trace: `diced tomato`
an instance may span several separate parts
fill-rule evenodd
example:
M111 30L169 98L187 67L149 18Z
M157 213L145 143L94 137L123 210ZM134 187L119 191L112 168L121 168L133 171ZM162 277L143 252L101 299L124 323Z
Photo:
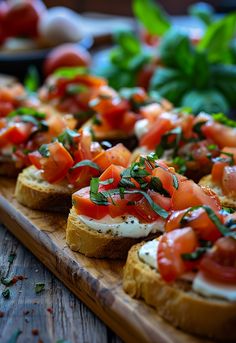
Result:
M7 127L2 129L0 132L0 145L1 147L6 145L10 143L15 144L20 144L25 142L29 137L32 131L32 124L28 123L13 123L13 124Z
M82 166L84 167L79 167L75 169L70 169L67 174L67 177L70 183L72 184L78 189L89 186L90 182L92 177L98 177L100 173L97 169L87 166Z
M152 123L156 121L156 120L163 111L163 110L162 106L158 103L151 103L153 104L149 104L140 108L140 112L143 117L147 119L148 119L148 121Z
M57 137L62 131L66 129L66 123L62 116L53 114L54 115L50 115L47 119L47 123L49 130L48 129L49 134L53 137Z
M131 153L121 142L113 147L102 152L96 156L93 160L96 164L98 164L101 169L104 170L110 166L112 164L118 165L120 166L127 167L129 163L131 157Z
M179 183L178 189L174 190L172 197L172 205L174 210L180 210L185 209L189 207L202 205L206 205L210 207L217 212L221 208L219 199L213 191L211 192L209 189L201 187L190 180L186 180Z
M228 127L222 124L216 122L208 121L206 124L201 127L201 130L205 136L206 137L212 139L220 148L224 148L225 146L230 147L236 147L236 129L234 128Z
M130 111L128 111L124 113L122 124L119 124L118 128L122 128L123 131L127 133L129 133L133 131L135 123L136 123L137 117L135 113Z
M228 166L224 167L222 178L222 185L223 193L226 194L235 194L236 192L236 165L232 166Z
M204 209L200 208L192 211L186 214L188 209L179 211L174 211L168 219L165 226L166 231L168 232L187 225L194 229L200 239L201 239L213 242L222 236L222 235L215 225L211 220L207 214ZM223 224L223 217L220 213L215 213L219 219ZM185 213L184 222L182 223L181 221Z
M48 182L52 183L60 181L65 178L66 175L68 171L73 165L74 163L72 158L68 151L66 150L62 144L56 141L56 142L51 143L48 145L49 155L50 156L42 158L41 162L41 169L43 169L43 176Z
M12 103L8 102L1 102L1 99L0 101L0 117L4 117L6 116L14 110L14 105Z
M218 161L214 163L211 171L212 181L216 183L221 184L223 175L224 169L228 164L227 162L219 161Z
M196 250L198 246L198 242L197 237L195 233L191 227L185 227L187 228L173 230L173 231L166 233L160 238L158 249L158 255L157 257L159 270L162 277L166 282L172 282L189 270L190 266L184 261L181 255L185 253L191 253Z
M236 284L236 240L230 237L222 237L216 242L212 250L204 256L201 262L199 267L202 272L208 277L215 280L225 283L231 283Z
M79 162L83 160L92 160L92 154L91 149L92 139L90 135L81 130L80 132L79 130L80 136L78 139L78 145L74 153L74 156L75 162Z
M33 152L28 154L29 159L32 164L38 169L41 169L41 165L40 160L42 159L42 155L37 151L35 151Z
M121 179L121 174L124 169L123 167L111 164L101 175L99 178L100 181L105 181L109 179L113 179L114 180L110 183L105 185L102 185L102 188L106 190L113 189L117 188L119 183Z
M168 192L170 196L172 195L175 189L174 183L174 179L176 176L177 180L178 180L177 176L169 171L168 168L158 167L159 168L155 168L152 173L152 176L159 178L161 182L164 189Z
M141 137L140 142L140 146L145 146L150 150L154 150L157 145L159 145L163 134L172 129L173 127L171 120L164 118L158 118L153 124L150 128L148 132Z
M75 207L76 211L79 215L83 215L94 218L95 219L100 219L107 215L108 213L108 206L106 205L97 205L91 201L90 196L90 187L85 187L76 192L72 195L72 199L74 207Z
M109 201L109 215L113 218L120 216L124 216L128 214L131 215L136 215L136 204L142 197L142 195L138 194L126 194L122 197L118 194L112 196L112 201L110 198Z

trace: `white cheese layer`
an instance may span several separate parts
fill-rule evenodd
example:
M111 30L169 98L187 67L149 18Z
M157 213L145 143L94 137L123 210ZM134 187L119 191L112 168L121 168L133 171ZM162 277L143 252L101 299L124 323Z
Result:
M209 280L200 272L199 271L194 279L192 287L194 291L204 296L208 297L212 297L216 298L225 299L229 301L236 301L236 285L232 285L215 281Z
M158 244L159 244L158 240L155 239L146 243L143 245L142 246L139 251L139 257L142 261L146 263L153 268L157 270L158 270L157 260L157 256Z
M147 237L150 233L163 232L164 226L164 220L160 219L152 223L146 223L148 224L140 223L136 217L130 216L125 216L113 218L109 216L105 216L104 218L100 219L94 219L83 215L79 215L79 220L91 229L103 233L109 233L115 236L128 237L134 238Z
M210 298L210 297L228 300L229 301L236 301L236 285L231 285L214 281L207 279L200 271L196 274L192 273L187 273L181 276L181 280L192 281L192 287L193 291L203 296ZM157 254L158 250L158 246L159 242L155 239L144 244L140 249L138 253L140 260L147 264L154 269L158 270Z

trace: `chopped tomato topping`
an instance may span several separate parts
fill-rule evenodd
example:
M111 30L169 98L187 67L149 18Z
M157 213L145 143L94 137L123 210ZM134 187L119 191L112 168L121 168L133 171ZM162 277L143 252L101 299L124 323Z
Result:
M222 185L223 193L226 194L235 194L236 192L236 165L232 166L225 166L223 171L222 180Z
M189 270L191 270L188 263L185 263L181 255L187 253L191 253L196 250L198 246L198 242L197 237L195 233L191 227L187 227L182 229L177 229L162 235L159 242L157 260L158 258L158 267L161 275L163 279L167 282L173 282L183 274Z
M106 190L113 189L117 188L121 179L121 174L124 169L123 167L111 164L101 175L99 178L100 181L104 182L108 180L112 181L107 184L102 185L102 188Z
M236 240L230 237L223 237L216 241L214 246L210 252L206 253L201 262L199 267L202 272L208 277L215 280L225 283L231 283L236 284Z
M236 129L231 127L228 127L224 125L217 122L212 122L211 120L206 123L206 124L202 126L201 130L205 136L205 137L213 140L220 148L224 148L225 146L230 147L236 147Z
M186 180L179 183L178 189L175 189L172 196L172 205L174 210L180 210L185 209L189 207L202 205L206 205L210 207L215 211L220 210L221 206L220 207L220 202L218 198L214 192L207 188L203 188L196 184L190 180Z
M41 168L43 171L43 176L47 181L52 183L60 181L65 178L66 175L68 171L73 165L74 163L72 158L68 151L66 150L62 144L56 141L57 142L51 143L48 146L49 156L47 157L42 158L40 162L41 164Z

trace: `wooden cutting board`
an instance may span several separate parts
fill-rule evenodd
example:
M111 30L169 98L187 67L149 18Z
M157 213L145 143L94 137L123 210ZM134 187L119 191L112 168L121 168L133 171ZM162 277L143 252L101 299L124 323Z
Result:
M87 258L81 254L72 252L67 246L65 240L66 216L62 215L30 210L18 204L14 197L14 193L15 181L5 178L0 178L0 219L17 238L77 296L113 330L126 342L184 343L209 343L213 341L199 339L184 333L174 328L169 324L160 318L153 309L140 300L135 300L126 295L122 289L122 272L124 261L116 261L102 260Z

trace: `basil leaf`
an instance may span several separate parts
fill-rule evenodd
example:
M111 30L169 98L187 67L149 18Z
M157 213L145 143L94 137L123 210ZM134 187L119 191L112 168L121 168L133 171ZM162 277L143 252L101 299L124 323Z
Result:
M209 247L198 247L195 251L191 253L187 253L181 254L181 256L184 260L189 261L193 261L197 260L205 253L209 250Z
M171 26L171 24L167 14L164 11L155 1L151 0L134 0L133 3L133 11L135 15L147 30L150 34L161 36L167 32Z
M207 90L192 90L186 93L183 98L181 104L183 106L188 106L192 108L193 113L197 115L199 113L202 111L209 113L213 113L222 112L227 113L229 110L229 104L227 100L223 95L223 94L218 91L215 89L209 89Z
M98 192L99 186L99 179L97 178L92 178L90 184L90 198L92 202L98 205L107 205L109 204L106 197L100 192Z
M169 192L164 188L161 180L159 179L161 178L155 177L151 177L151 180L149 185L149 189L153 190L164 196L169 198L171 197Z
M77 163L72 167L71 168L72 170L82 167L87 166L100 171L100 167L95 163L90 160L83 160Z
M191 5L188 9L189 14L200 19L206 26L209 26L213 21L214 8L213 6L209 4L204 2L199 2L201 3L198 3Z
M236 90L236 65L235 65L216 64L211 66L211 75L212 83L226 98L229 102L232 107L236 107L236 96L235 98Z
M159 46L159 53L161 60L164 64L166 66L170 68L178 69L178 70L183 72L185 76L192 75L195 55L195 49L190 40L189 36L185 33L178 30L174 28L171 28L162 39Z
M65 146L70 146L74 145L74 139L80 136L81 135L77 132L70 129L66 129L63 133L58 136L57 140Z
M7 117L8 118L12 118L16 116L19 116L28 115L38 119L44 119L46 118L46 114L39 112L36 110L32 108L25 107L21 107L17 109L16 110L11 112Z
M234 36L236 29L236 12L234 12L229 14L222 19L215 22L209 26L197 47L199 51L207 50L208 60L211 62L227 62L225 63L231 62L232 58L229 47L232 40ZM219 42L221 42L220 45L220 50L219 47Z
M150 84L150 91L157 91L161 97L165 98L172 102L177 106L181 104L181 99L185 93L189 90L190 86L189 81L179 70L162 67L159 67L154 73L151 79Z
M74 95L82 93L87 91L88 89L89 88L83 85L75 84L69 84L66 88L66 93L70 95Z
M114 178L110 178L108 179L103 181L99 181L99 184L104 185L108 185L113 183L114 182Z
M220 123L229 127L231 127L235 128L236 126L236 121L232 120L227 117L222 113L216 113L218 114L213 114L212 116L215 121ZM236 95L236 92L235 93Z
M35 293L38 294L44 291L45 289L45 284L40 282L41 283L36 283L35 286Z
M174 188L177 190L179 188L179 184L177 176L174 174L172 174L173 184Z
M76 76L83 75L87 75L88 73L88 69L84 67L64 67L56 70L53 74L53 76L60 78L72 79L76 77Z
M26 76L24 80L24 85L27 91L32 93L36 93L39 87L40 82L40 78L39 73L36 67L32 65L28 68L28 70Z
M141 44L139 40L132 31L116 31L114 35L114 40L117 45L119 45L120 48L128 54L131 55L136 55L140 53L141 51Z
M48 157L50 156L50 152L48 148L48 144L43 144L43 146L42 144L38 150L40 154L44 157Z

